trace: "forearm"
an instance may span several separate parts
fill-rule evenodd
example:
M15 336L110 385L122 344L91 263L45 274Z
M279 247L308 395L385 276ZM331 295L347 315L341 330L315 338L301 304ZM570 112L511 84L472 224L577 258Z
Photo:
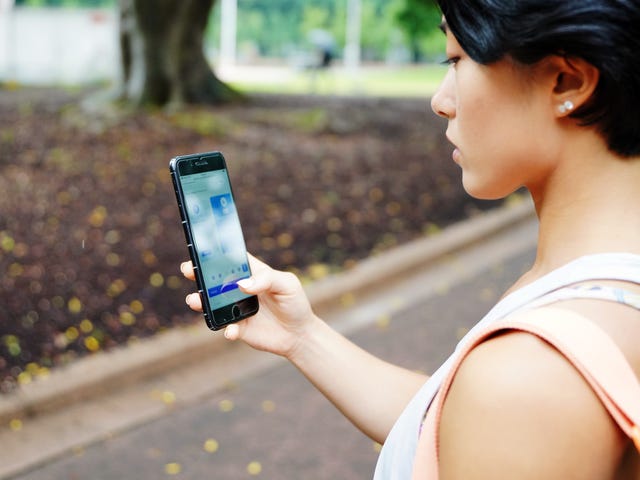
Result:
M368 353L338 333L321 320L316 318L313 328L308 329L308 333L301 340L288 359L358 428L375 441L383 443L396 420L409 401L426 380L424 375L390 364Z
M379 442L384 442L392 426L404 408L426 379L423 375L387 363L366 352L336 332L314 314L298 278L290 273L276 271L251 256L252 277L238 282L240 289L245 293L259 295L260 309L255 316L229 325L225 330L225 337L230 340L242 340L254 348L286 357L350 420L367 435ZM199 295L191 295L186 299L192 308L199 309ZM193 277L191 265L187 264L184 270L189 279Z

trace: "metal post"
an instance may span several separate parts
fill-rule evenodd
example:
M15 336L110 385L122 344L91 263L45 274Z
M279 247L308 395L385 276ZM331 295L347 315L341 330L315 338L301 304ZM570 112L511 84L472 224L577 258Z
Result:
M346 68L351 71L355 71L360 67L361 53L361 31L362 15L361 0L348 0L347 9L346 44L344 58Z
M234 65L236 61L237 24L237 0L221 0L221 12L220 63L224 65Z

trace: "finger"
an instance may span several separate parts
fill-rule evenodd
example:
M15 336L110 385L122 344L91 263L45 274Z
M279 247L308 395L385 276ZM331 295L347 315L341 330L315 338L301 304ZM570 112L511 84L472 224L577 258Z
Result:
M260 290L256 290L255 276L261 272L269 268L267 265L259 260L254 256L247 252L247 255L249 262L251 276L247 278L242 279L237 282L237 284L244 293L255 294Z
M239 280L237 283L241 290L246 293L252 294L256 294L264 290L259 284L265 284L265 282L256 283L256 277L261 277L272 268L248 252L247 254L250 266L251 276L247 278Z
M203 309L200 295L197 293L192 293L188 295L187 295L185 299L185 300L187 304L192 310L201 312Z
M193 268L193 265L191 261L189 261L181 263L180 268L181 271L186 278L191 280L195 280L195 276Z
M240 329L239 325L235 324L230 324L232 325L229 325L225 328L224 333L225 338L229 340L234 341L238 339L240 335Z
M293 273L278 271L273 269L265 264L260 262L255 270L252 270L252 276L248 278L240 280L237 283L242 291L249 294L259 294L265 292L269 292L273 294L289 294L296 290L299 282Z
M243 340L245 332L247 328L248 319L243 319L241 321L227 325L225 328L224 333L225 338L232 341L239 340Z

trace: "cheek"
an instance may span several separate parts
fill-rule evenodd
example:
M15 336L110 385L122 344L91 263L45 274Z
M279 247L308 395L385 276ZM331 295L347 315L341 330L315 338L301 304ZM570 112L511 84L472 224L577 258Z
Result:
M477 158L485 162L489 162L503 154L505 149L508 145L510 136L508 131L510 122L506 119L513 118L508 116L504 109L492 102L488 102L484 99L480 99L474 102L461 103L457 115L457 132L460 142L459 146L466 157Z
M461 115L459 125L462 142L461 146L463 154L460 161L463 186L470 195L482 199L496 199L509 195L523 185L537 163L533 161L539 152L525 123L517 120L505 121L506 118L515 119L502 111L493 110L491 115L486 115L468 122Z

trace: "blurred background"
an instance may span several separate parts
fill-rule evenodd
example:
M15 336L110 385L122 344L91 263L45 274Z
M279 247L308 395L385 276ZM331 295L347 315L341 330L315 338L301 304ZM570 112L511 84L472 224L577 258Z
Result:
M436 234L443 227L496 204L472 200L464 193L444 135L444 122L429 112L429 98L446 71L442 65L444 37L438 28L440 14L429 2L415 0L0 0L0 311L0 395L49 376L52 369L94 353L129 344L169 328L203 321L186 310L183 297L192 287L179 275L178 265L187 255L167 167L169 159L176 155L221 149L227 159L249 250L277 268L294 271L307 283L352 267L357 261L422 236Z
M322 0L311 2L300 0L217 0L201 2L201 7L189 14L207 18L202 40L207 59L221 77L239 86L259 91L307 92L309 85L307 70L336 67L331 80L315 86L327 93L348 92L350 86L346 73L353 75L361 68L371 69L371 75L360 72L360 88L367 93L409 94L425 92L424 78L430 79L432 89L443 68L424 68L443 58L444 38L438 29L439 13L427 3L416 0ZM83 85L100 82L117 82L122 75L120 32L135 23L133 6L144 2L105 0L1 0L0 5L0 77L3 81L31 85ZM149 2L154 17L164 17L163 9L171 15L171 2ZM260 67L259 75L247 75L243 67ZM182 21L193 22L188 13Z

